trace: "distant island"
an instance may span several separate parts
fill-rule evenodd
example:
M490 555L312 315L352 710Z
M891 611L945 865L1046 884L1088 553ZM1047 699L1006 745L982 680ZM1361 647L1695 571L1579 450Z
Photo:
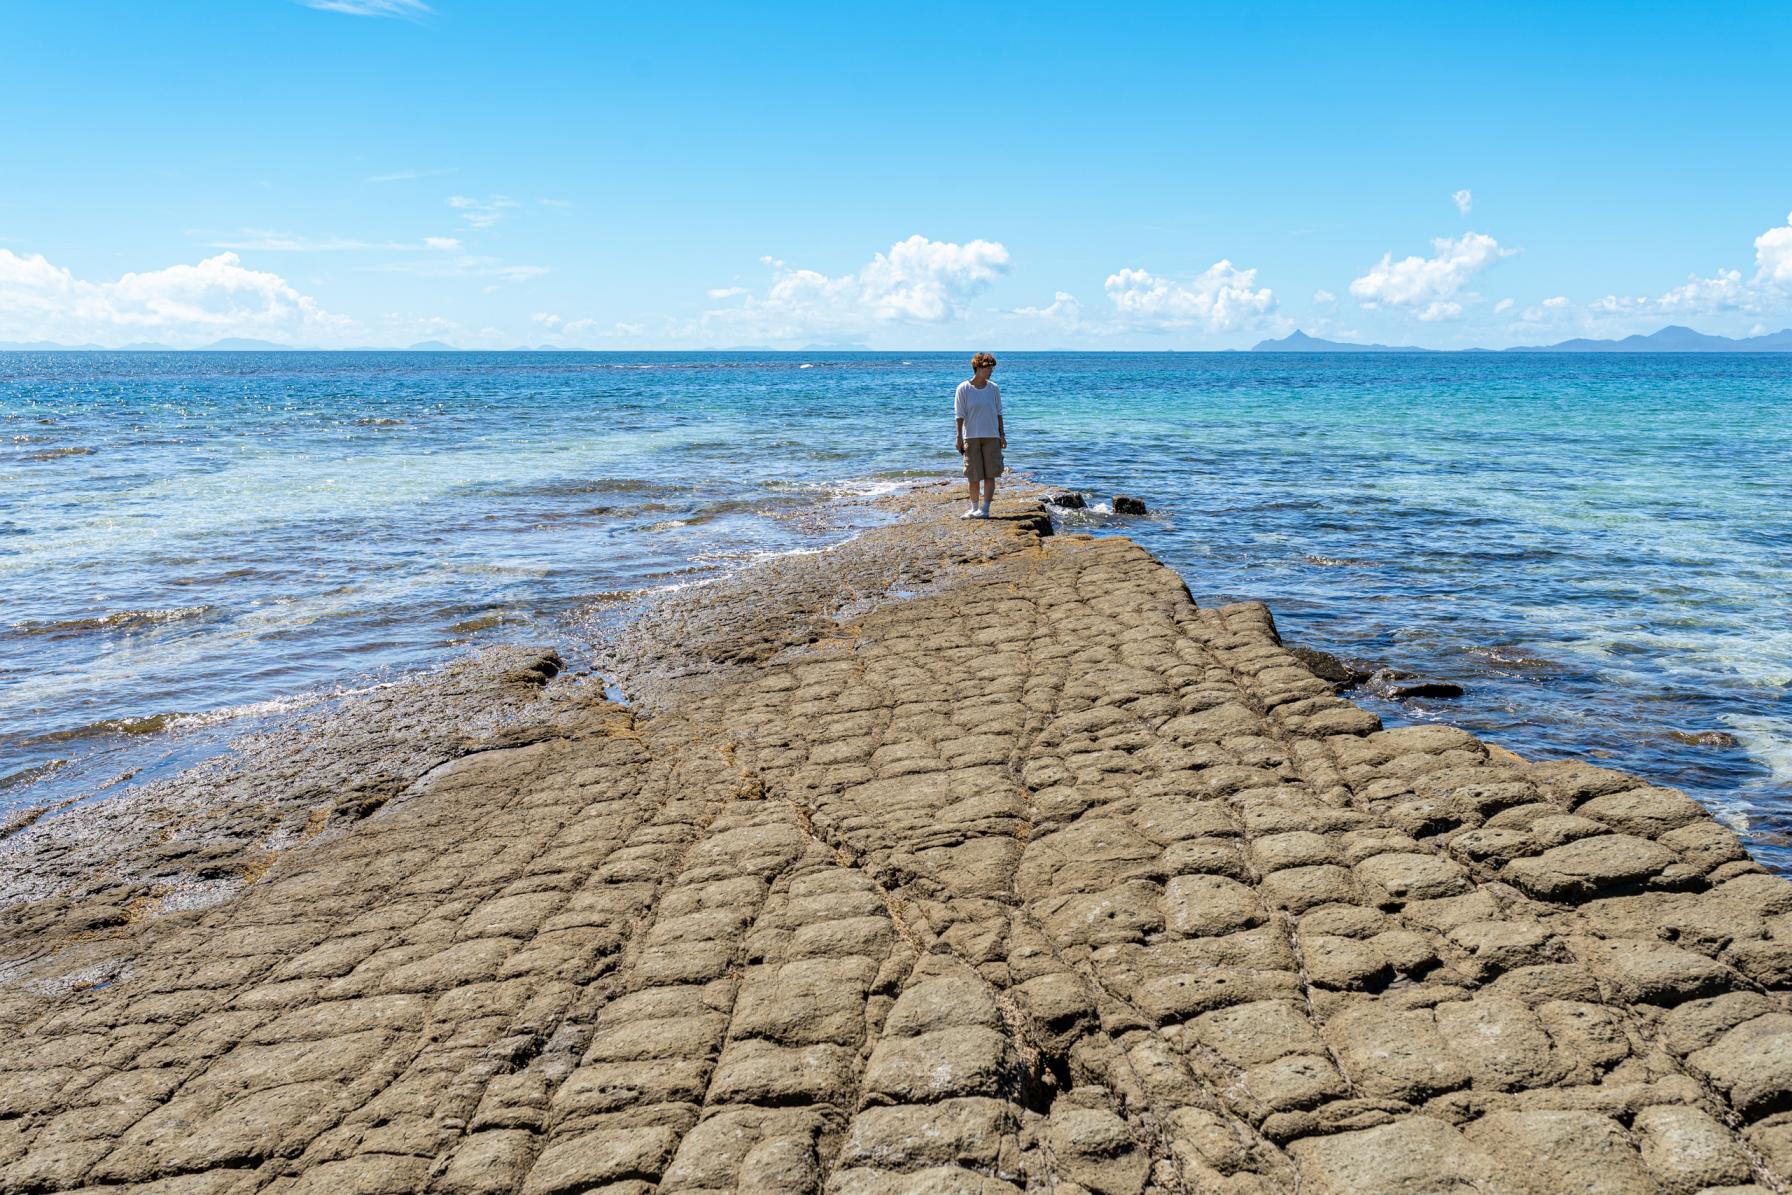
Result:
M1313 337L1298 330L1283 338L1263 340L1251 348L1251 352L1328 353L1531 352L1594 353L1665 353L1792 352L1792 328L1754 337L1734 338L1703 333L1683 326L1669 326L1649 335L1638 334L1619 339L1572 339L1549 345L1516 346L1501 350L1480 349L1444 350L1332 341Z
M1264 340L1252 347L1251 352L1364 353L1426 353L1440 351L1412 346L1394 346L1333 341L1312 337L1299 329L1284 338Z

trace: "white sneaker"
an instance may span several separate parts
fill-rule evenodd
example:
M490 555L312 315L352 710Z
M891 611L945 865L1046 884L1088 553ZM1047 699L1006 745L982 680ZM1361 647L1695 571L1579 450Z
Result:
M974 505L961 514L961 518L966 519L971 519L984 517L980 508Z

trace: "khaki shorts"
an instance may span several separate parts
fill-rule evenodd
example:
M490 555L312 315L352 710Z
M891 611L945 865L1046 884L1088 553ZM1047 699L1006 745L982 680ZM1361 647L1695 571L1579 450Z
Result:
M965 439L964 468L965 476L973 482L999 477L1005 470L1000 438L979 438Z

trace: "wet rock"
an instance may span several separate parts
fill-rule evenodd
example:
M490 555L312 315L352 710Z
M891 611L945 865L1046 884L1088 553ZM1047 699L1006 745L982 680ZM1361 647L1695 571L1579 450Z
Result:
M1331 684L1338 690L1348 689L1366 681L1373 675L1373 671L1353 665L1330 653L1297 645L1288 645L1287 650L1305 665L1314 675Z
M1119 495L1113 497L1113 509L1115 514L1132 515L1144 515L1148 513L1146 503L1141 499L1135 497Z
M1068 510L1081 510L1086 508L1087 504L1083 495L1075 492L1063 492L1051 496L1045 499L1047 504Z

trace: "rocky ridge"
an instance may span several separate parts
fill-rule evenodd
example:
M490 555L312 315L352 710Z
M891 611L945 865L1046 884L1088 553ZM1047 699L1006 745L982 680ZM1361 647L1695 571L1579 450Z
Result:
M293 835L275 796L254 803L259 863L220 904L92 919L99 893L29 892L0 913L0 1190L207 1192L1228 1192L1786 1192L1792 1158L1792 882L1765 873L1732 834L1682 794L1584 763L1529 763L1442 725L1384 730L1285 649L1262 605L1198 609L1177 577L1126 539L1055 535L1032 499L1008 497L988 523L958 522L954 490L907 495L905 520L829 553L773 561L732 583L679 593L646 616L612 662L635 706L554 695L540 664L516 720L382 777L376 794ZM6 841L16 875L49 839L35 826Z

